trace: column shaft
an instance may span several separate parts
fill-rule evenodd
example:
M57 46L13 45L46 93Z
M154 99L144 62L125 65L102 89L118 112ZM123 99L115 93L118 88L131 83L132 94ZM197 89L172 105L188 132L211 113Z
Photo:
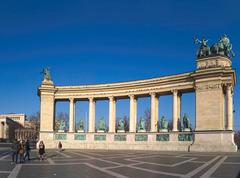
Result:
M226 92L227 96L227 130L233 130L233 104L232 95L232 91L231 86L227 86L227 94Z
M177 125L178 127L176 128L181 129L180 126L181 128L181 123L180 125L181 119L181 95L183 94L179 93L178 92L177 99L177 106L178 104L177 109Z
M129 128L129 132L136 132L136 128L137 114L137 100L134 95L131 95L130 98L130 119Z
M178 124L178 112L177 97L178 93L175 89L173 92L173 131L178 131L177 124L178 126L177 122Z
M111 133L115 133L116 125L116 102L114 97L109 97L109 132Z
M158 98L154 92L152 95L151 93L151 132L157 132L157 127L158 121L157 123L158 119Z
M73 98L70 99L70 103L69 118L69 132L75 132L75 102Z
M95 132L95 100L92 98L90 98L89 101L89 132Z

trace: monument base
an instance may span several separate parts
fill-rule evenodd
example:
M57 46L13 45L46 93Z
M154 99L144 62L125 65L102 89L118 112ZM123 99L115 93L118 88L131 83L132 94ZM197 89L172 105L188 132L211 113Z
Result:
M183 131L186 132L190 132L190 128L184 128Z
M105 133L105 131L103 130L97 130L97 133Z
M62 130L58 130L59 133L64 133L66 131Z
M125 133L125 130L117 130L118 133Z
M138 130L138 133L142 133L146 132L146 130Z
M168 129L159 129L159 132L168 132Z
M234 142L234 133L231 131L217 131L213 132L213 131L206 132L202 132L198 131L200 132L195 132L195 136L193 144L190 147L190 151L203 152L237 152L237 147Z
M84 133L84 130L77 130L78 133Z

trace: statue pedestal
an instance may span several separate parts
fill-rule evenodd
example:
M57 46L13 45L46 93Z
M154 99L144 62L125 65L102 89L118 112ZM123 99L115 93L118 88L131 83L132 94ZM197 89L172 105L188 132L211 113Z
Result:
M64 133L66 131L62 130L58 130L59 133Z
M138 133L142 133L146 132L145 128L144 130L138 130Z
M186 132L190 132L190 128L184 128L183 131Z
M234 132L230 131L198 131L200 132L195 132L195 138L193 143L190 147L190 151L203 152L237 152L237 147L234 141Z
M125 133L125 130L117 130L118 133Z
M168 132L168 129L160 129L159 132Z
M232 64L231 60L224 56L217 55L215 56L211 56L199 58L197 60L197 67L198 71L200 69L215 68L222 67L220 68L225 68L229 67L229 69L232 65Z
M97 133L105 133L105 131L103 130L97 130Z
M77 130L78 133L84 133L84 130Z

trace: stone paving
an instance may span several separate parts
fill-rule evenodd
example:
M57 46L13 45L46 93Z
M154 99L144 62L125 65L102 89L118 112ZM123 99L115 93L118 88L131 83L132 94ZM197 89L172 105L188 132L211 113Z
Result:
M108 178L112 177L121 178L131 178L135 177L140 178L178 177L200 177L204 178L209 177L215 178L219 177L226 178L233 178L240 177L240 153L198 153L176 152L123 151L81 150L66 150L59 152L56 150L47 150L46 159L43 161L39 161L37 157L37 151L33 150L31 153L32 160L27 161L23 164L11 164L11 158L9 150L3 148L0 152L0 178L79 178Z

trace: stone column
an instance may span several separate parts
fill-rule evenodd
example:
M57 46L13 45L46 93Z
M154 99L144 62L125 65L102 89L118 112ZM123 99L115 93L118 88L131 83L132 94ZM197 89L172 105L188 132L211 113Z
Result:
M134 132L135 134L136 130L137 114L137 100L135 96L133 95L128 96L130 97L130 115L129 128L129 132Z
M182 94L180 93L178 93L177 98L177 106L178 104L177 108L177 112L178 124L179 124L180 121L181 123L181 98ZM180 129L179 126L180 125L178 125L178 129Z
M54 118L55 104L55 99L54 95L55 89L54 85L51 82L47 81L43 81L43 82L40 88L39 87L40 105L40 132L53 132L54 124Z
M233 130L233 106L232 91L232 87L229 85L228 84L226 90L227 106L227 130Z
M110 97L109 98L109 132L111 133L115 133L116 125L116 101L114 97L112 96Z
M69 99L70 101L69 116L69 132L75 132L75 103L74 98L71 98Z
M157 132L158 116L158 101L159 103L158 96L155 94L157 93L153 93L149 94L151 95L151 132Z
M95 102L94 98L89 98L89 132L90 132L94 133L95 131Z
M178 127L177 129L178 123L178 107L177 103L178 103L177 101L178 91L176 90L171 91L173 92L173 105L172 103L173 109L173 115L172 113L173 119L173 131L178 131Z

